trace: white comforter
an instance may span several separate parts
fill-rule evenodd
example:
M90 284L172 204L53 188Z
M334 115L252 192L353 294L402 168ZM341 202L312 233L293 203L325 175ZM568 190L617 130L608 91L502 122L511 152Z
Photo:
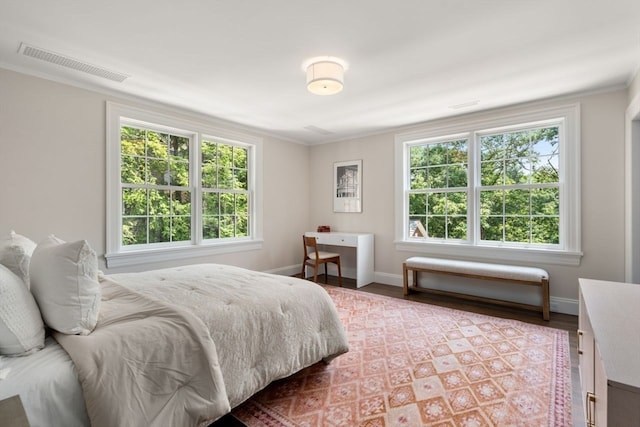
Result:
M190 421L180 425L196 425L204 419L211 421L220 417L231 407L236 406L273 381L290 375L321 360L328 360L348 350L347 338L333 302L323 288L306 280L257 272L230 266L211 264L198 265L138 273L108 275L104 281L120 285L149 300L168 308L173 308L185 318L185 309L207 327L214 345L205 344L206 348L217 353L211 356L214 367L217 357L224 384L215 385L220 390L226 390L228 405L218 402L207 408L211 413L188 417ZM115 419L100 418L100 425L117 424L127 419L142 405L150 408L145 416L160 426L167 415L162 400L174 411L181 410L174 397L151 395L149 390L133 391L134 395L123 393L127 400L136 399L136 406L119 399L108 402L121 407L99 412L101 417L113 412ZM173 352L177 349L167 343L167 337L157 339L145 339L143 352L132 343L118 347L118 357L128 358L127 351L134 351L136 358L168 349ZM78 369L92 424L98 424L92 417L92 409L89 404L101 406L93 400L104 400L102 386L95 383L95 373L83 374L83 369ZM104 352L86 345L70 352L73 360L104 357ZM173 366L165 369L154 366L151 372L129 372L147 381ZM99 322L96 331L90 335L102 333L100 328L109 327ZM165 411L161 417L153 415L156 410ZM190 399L181 399L181 403L188 404ZM211 378L215 381L216 376L213 368ZM68 350L63 337L61 344ZM98 361L94 365L100 367L102 362ZM85 337L72 338L80 341Z

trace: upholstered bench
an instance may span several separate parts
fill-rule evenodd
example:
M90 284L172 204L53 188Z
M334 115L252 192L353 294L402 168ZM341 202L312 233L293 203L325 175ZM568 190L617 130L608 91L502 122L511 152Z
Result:
M490 303L538 311L542 311L544 320L549 320L550 305L549 288L549 276L546 270L540 268L498 264L423 257L410 257L403 264L403 280L404 296L408 295L411 290L453 296L470 300L490 302ZM464 294L443 290L418 287L418 272L446 274L479 279L509 282L517 284L538 286L542 287L542 305L538 306L472 295ZM409 287L408 279L409 271L412 271L412 286Z

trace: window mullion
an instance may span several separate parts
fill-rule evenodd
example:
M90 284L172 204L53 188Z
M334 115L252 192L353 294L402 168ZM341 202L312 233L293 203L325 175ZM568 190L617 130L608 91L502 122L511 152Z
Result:
M198 245L202 243L202 227L203 223L202 214L202 202L201 163L202 159L201 152L201 142L202 138L200 133L195 133L191 138L190 145L190 163L192 167L190 171L191 195L191 208L192 230L192 240L193 244Z
M469 137L468 150L469 150L468 157L468 204L467 208L468 228L468 237L470 244L475 245L479 242L479 223L480 219L479 206L480 189L478 183L480 178L479 157L479 151L477 148L478 138L476 133L472 133Z

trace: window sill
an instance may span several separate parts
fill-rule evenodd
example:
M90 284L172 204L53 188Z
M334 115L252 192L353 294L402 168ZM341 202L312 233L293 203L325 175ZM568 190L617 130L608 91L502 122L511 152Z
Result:
M113 268L133 266L149 263L155 263L192 258L262 249L263 244L263 240L249 240L247 241L238 241L221 243L197 245L193 245L178 247L137 250L133 250L107 254L105 256L107 268Z
M501 260L517 262L522 262L528 264L547 264L579 266L583 252L577 252L558 250L550 250L504 247L473 246L461 244L443 243L433 243L402 241L396 241L395 246L397 251L408 251L413 253L439 257L468 258L484 261L494 261Z

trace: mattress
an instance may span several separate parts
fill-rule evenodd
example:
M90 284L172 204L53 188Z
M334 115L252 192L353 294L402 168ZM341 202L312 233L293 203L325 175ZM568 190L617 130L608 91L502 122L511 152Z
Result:
M89 425L89 421L85 408L82 392L74 365L69 356L52 337L47 337L43 349L29 356L15 357L0 357L0 372L6 373L6 378L0 380L0 400L19 394L29 422L32 427L52 427L52 420L59 420L56 425L68 427L81 427Z

